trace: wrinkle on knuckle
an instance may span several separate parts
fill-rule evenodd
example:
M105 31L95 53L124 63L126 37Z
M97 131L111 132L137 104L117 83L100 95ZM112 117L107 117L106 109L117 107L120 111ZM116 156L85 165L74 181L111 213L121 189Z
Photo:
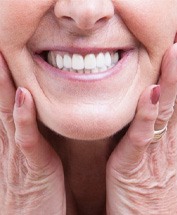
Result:
M156 115L157 114L151 113L148 114L150 115L146 114L148 115L144 115L143 114L142 119L144 122L149 122L147 123L152 122L154 122Z
M21 148L21 146L24 142L25 141L21 139L23 138L16 136L15 137L15 142L17 146L17 147Z
M165 108L161 109L157 118L158 123L163 124L168 121L171 117L174 111L174 108L172 107L170 108Z
M30 122L31 124L31 120L27 115L23 114L21 115L20 115L17 117L15 117L15 122L19 125L17 126L23 127L29 124Z
M135 162L125 164L125 162L123 163L124 167L125 168L122 168L122 164L117 165L117 162L113 167L113 165L108 168L106 174L107 174L109 178L109 176L113 176L113 179L118 183L124 183L128 185L128 186L133 183L134 184L139 184L139 180L140 180L141 173L144 174L147 170L146 171L147 161L146 155L145 153L140 162ZM126 167L127 165L127 169Z
M152 123L155 119L157 115L157 111L153 111L145 110L147 111L144 110L142 111L140 113L140 110L137 114L137 116L139 120L146 122L151 122L152 120Z
M29 151L32 150L33 150L33 149L35 145L35 143L39 141L38 139L39 139L37 135L33 134L35 135L27 134L20 134L15 136L15 141L17 145L20 149L22 148Z
M127 133L127 136L130 142L132 142L132 143L137 150L141 150L141 147L147 145L151 142L152 138L153 137L150 137L149 133L145 134L138 131L131 131Z

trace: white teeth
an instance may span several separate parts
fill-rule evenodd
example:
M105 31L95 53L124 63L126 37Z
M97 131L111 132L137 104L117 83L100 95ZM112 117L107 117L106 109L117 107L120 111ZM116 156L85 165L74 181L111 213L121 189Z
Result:
M85 69L89 69L87 70L91 69L95 69L96 67L96 59L94 54L90 54L86 55L84 60L85 64Z
M101 72L103 72L107 70L107 66L105 66L101 68L98 70Z
M53 52L49 52L48 57L48 62L55 67L57 67L56 60L56 58Z
M67 54L65 54L63 59L64 67L70 69L72 65L72 61L70 56Z
M61 55L57 55L56 58L56 62L59 69L62 69L64 65L63 64L63 59Z
M73 54L72 61L72 68L75 70L80 70L84 69L84 60L82 56L78 54Z
M118 62L119 58L119 54L116 52L113 56L113 58L112 63L115 64Z
M99 53L96 58L97 63L97 67L100 68L102 68L105 64L105 58L103 53Z
M48 62L49 64L53 64L52 57L52 52L49 52L48 57Z
M105 65L109 67L110 65L111 67L111 56L109 52L106 52L105 55Z
M56 67L62 70L67 71L74 72L82 74L84 73L86 74L103 72L115 66L119 60L119 54L118 52L112 53L108 52L104 53L101 52L95 55L96 54L87 54L84 58L82 55L78 54L72 54L74 55L66 54L62 54L56 51L50 51L48 54L48 63L55 67Z

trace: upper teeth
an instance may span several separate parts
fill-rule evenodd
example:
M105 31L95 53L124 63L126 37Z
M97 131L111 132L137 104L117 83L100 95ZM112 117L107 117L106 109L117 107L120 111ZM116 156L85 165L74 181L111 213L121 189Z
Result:
M105 71L112 67L117 63L119 59L119 55L118 52L112 53L108 52L104 53L101 52L97 54L96 55L91 53L86 55L83 57L82 55L78 54L62 54L55 51L50 51L48 54L48 62L55 67L56 67L62 70L70 71L80 73L96 73Z

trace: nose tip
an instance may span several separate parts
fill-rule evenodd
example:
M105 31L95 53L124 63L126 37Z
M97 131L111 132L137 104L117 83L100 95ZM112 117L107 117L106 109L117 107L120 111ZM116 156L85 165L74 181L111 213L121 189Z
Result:
M88 30L93 28L99 23L104 23L114 16L114 7L111 1L112 0L75 0L71 1L69 0L61 1L59 0L56 5L54 11L57 18L66 20L71 23L73 23L80 29L84 30Z
M80 29L84 29L88 30L94 28L95 25L99 23L103 22L107 20L111 17L107 12L107 14L102 11L101 12L101 13L97 10L96 9L93 5L86 9L88 10L82 10L75 12L74 10L71 17L70 17Z

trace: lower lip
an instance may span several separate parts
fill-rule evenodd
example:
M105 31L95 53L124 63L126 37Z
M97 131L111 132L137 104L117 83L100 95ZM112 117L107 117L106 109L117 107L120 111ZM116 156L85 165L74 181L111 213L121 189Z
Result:
M49 64L38 55L36 54L34 55L34 59L41 68L46 71L55 76L56 76L73 81L90 82L88 81L94 82L92 81L97 81L109 78L109 77L121 72L126 64L129 58L133 54L133 50L131 48L131 50L124 52L124 53L122 57L115 66L109 69L104 72L87 74L84 74L67 71L64 71L54 67Z

